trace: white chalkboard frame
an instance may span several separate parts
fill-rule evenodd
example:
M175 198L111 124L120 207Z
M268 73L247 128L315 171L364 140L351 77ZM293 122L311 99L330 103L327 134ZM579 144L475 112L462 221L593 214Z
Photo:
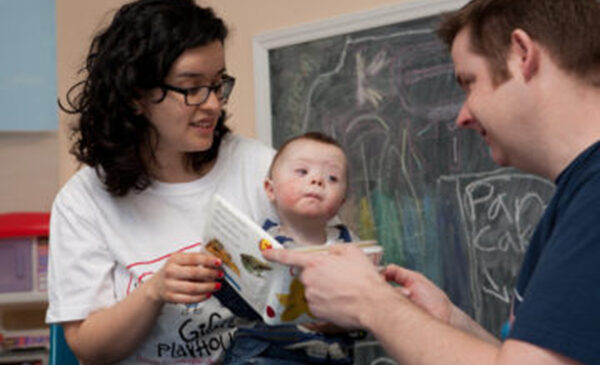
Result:
M270 50L319 39L336 36L425 17L456 9L465 4L468 0L417 0L382 7L361 12L343 15L334 18L317 21L254 36L253 43L254 73L256 112L256 129L258 138L265 143L272 145L272 127L269 54Z

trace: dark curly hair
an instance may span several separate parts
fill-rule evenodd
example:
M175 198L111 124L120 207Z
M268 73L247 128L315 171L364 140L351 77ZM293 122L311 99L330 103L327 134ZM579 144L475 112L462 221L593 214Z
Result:
M123 196L133 189L141 192L151 184L148 162L144 160L142 151L153 151L151 134L158 133L143 115L136 115L132 101L140 97L141 92L155 88L162 84L174 61L187 49L209 44L217 40L223 43L228 33L226 25L211 9L198 6L191 0L139 0L124 5L118 10L109 26L95 36L91 44L85 65L80 72L86 74L86 78L70 88L66 95L67 107L59 101L60 109L71 114L79 114L78 120L72 127L74 142L71 151L78 161L93 167L109 192L116 196ZM188 165L196 171L200 171L204 165L216 159L222 138L230 131L225 125L225 112L222 112L216 127L212 146L206 151L188 153L186 157Z

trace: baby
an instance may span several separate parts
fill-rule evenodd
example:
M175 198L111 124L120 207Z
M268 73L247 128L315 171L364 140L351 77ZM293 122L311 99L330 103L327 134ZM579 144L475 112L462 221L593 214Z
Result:
M287 248L300 245L320 245L336 242L350 242L350 233L344 225L328 226L329 221L334 217L345 200L348 182L347 160L344 152L337 142L326 135L316 132L310 132L289 140L282 145L272 161L268 176L264 184L266 194L273 204L280 220L279 224L268 221L262 226Z
M264 187L267 195L275 207L280 223L268 221L262 226L287 248L311 245L325 245L337 242L349 242L353 239L348 229L342 224L330 224L345 200L348 183L348 171L346 155L340 145L333 139L321 133L311 132L290 139L283 144L274 157ZM333 326L321 325L306 326L294 325L269 326L260 321L248 328L239 328L231 348L226 352L226 364L244 364L251 359L256 360L260 359L260 364L292 364L333 363L343 364L352 362L351 352L353 341L350 335L345 333L325 334L314 330L317 329L331 332Z

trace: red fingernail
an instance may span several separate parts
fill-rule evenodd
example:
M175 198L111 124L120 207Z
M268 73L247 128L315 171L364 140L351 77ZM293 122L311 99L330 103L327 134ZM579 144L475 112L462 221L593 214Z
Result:
M218 276L218 278L223 278L225 275L224 271L219 271Z
M215 262L215 266L217 266L217 267L222 265L222 263L220 259L216 259Z
M220 282L216 282L215 285L215 290L220 290L222 286L222 284Z
M206 299L210 298L212 295L212 293L207 293L206 295Z

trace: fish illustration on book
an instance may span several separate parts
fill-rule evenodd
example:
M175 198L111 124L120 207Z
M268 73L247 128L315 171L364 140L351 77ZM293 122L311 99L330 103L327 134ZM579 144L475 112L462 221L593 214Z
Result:
M212 239L206 244L205 249L212 254L218 258L222 260L223 264L227 266L233 270L240 277L240 271L236 264L234 263L230 254L217 239Z
M265 262L262 261L251 255L241 253L240 257L243 265L246 270L252 274L258 277L262 277L263 272L272 270L271 266Z

